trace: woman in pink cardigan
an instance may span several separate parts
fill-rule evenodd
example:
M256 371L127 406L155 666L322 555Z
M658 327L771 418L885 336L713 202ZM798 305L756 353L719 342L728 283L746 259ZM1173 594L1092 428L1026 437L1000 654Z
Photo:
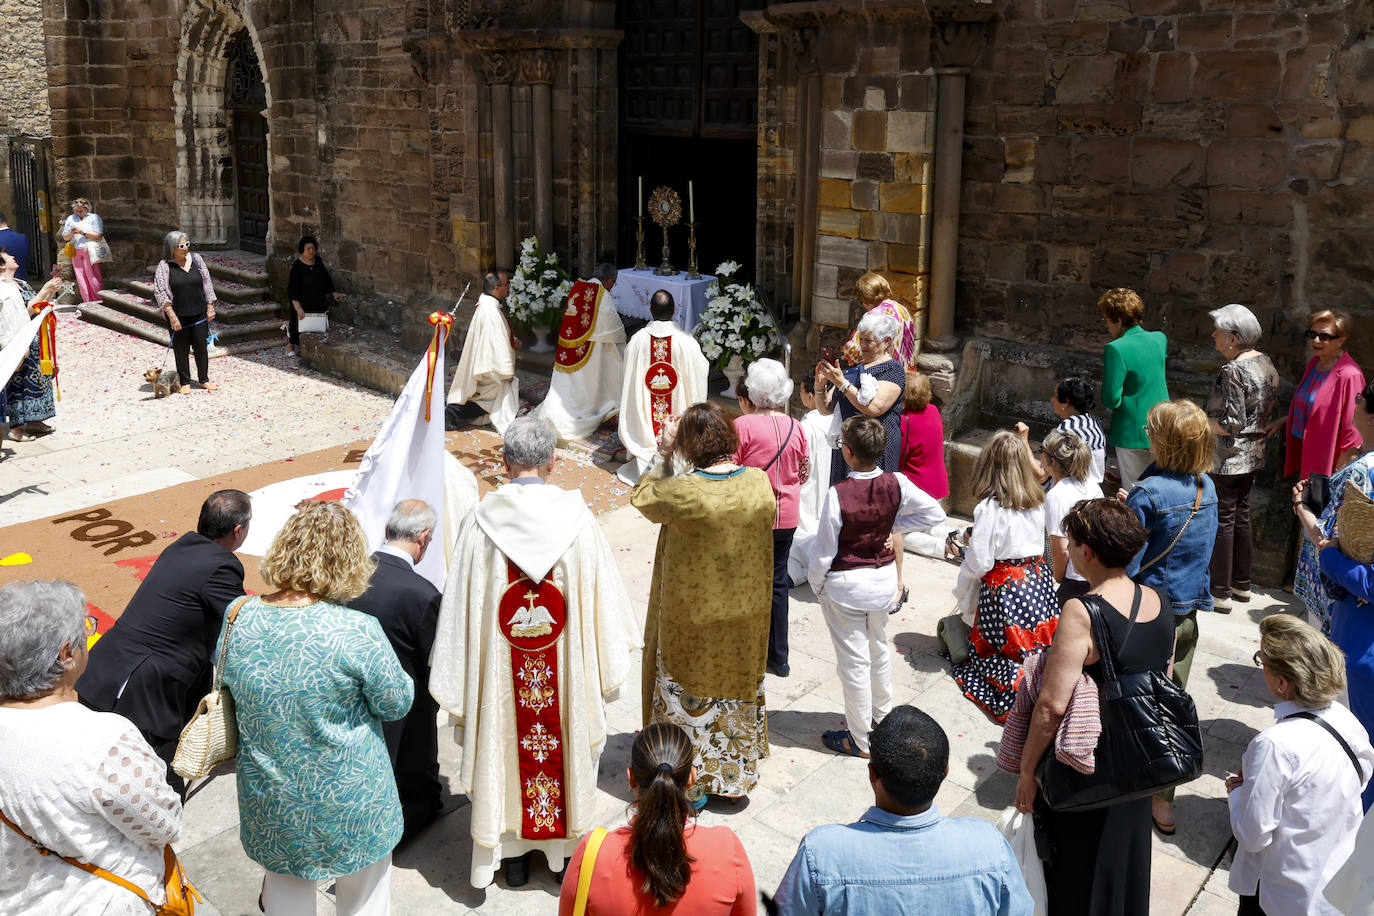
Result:
M1359 367L1344 349L1353 320L1347 312L1336 310L1321 310L1309 316L1307 335L1314 354L1293 397L1286 423L1287 439L1285 477L1297 473L1300 480L1315 474L1329 475L1359 452L1362 441L1352 422L1356 396L1364 389L1365 379Z

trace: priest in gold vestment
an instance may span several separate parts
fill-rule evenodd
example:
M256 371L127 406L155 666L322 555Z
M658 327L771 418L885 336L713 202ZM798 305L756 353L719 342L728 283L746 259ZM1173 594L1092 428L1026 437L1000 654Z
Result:
M432 657L430 692L456 723L455 738L462 746L458 783L471 802L472 857L470 883L479 889L490 884L505 858L508 885L517 886L528 879L529 853L541 850L552 871L560 871L583 835L595 826L598 763L608 732L604 706L633 675L630 653L640 647L639 625L607 540L578 490L566 491L546 482L554 462L555 432L545 421L525 416L510 423L504 439L504 460L509 482L486 496L461 525L442 601Z

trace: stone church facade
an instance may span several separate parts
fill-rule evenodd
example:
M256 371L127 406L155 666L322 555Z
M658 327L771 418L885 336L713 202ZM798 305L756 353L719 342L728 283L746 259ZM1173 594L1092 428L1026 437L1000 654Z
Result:
M1146 295L1148 325L1168 332L1177 391L1201 398L1215 369L1207 310L1237 300L1255 309L1284 378L1295 382L1304 362L1303 317L1312 307L1341 306L1367 317L1374 207L1374 0L517 0L41 0L60 196L94 199L116 245L147 261L164 231L177 224L204 247L262 247L280 278L302 233L317 234L340 286L370 295L354 320L418 340L424 315L492 264L512 264L519 240L531 234L584 274L601 258L633 263L637 182L695 187L703 271L728 257L745 263L767 304L790 326L799 364L853 321L852 283L865 269L884 272L921 323L924 365L947 396L952 430L1047 415L1048 384L1061 371L1097 372L1104 334L1093 302L1106 287L1132 286ZM1353 355L1374 357L1368 321L1359 320ZM674 263L686 263L684 227L672 234ZM645 252L656 262L658 228L646 225Z

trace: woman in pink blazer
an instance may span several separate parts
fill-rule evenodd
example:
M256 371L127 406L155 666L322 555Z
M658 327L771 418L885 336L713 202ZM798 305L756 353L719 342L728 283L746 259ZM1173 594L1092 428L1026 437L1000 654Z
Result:
M1352 423L1356 397L1365 387L1365 379L1359 367L1344 349L1354 319L1344 311L1322 310L1309 316L1307 335L1314 357L1308 364L1292 400L1286 423L1287 443L1284 476L1296 473L1301 480L1314 473L1328 475L1359 451L1363 439Z

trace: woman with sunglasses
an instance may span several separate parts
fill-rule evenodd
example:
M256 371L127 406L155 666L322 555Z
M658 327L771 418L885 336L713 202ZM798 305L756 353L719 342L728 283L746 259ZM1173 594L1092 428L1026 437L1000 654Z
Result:
M1291 402L1286 428L1287 437L1284 475L1306 480L1313 474L1328 475L1358 454L1362 439L1352 422L1356 395L1365 388L1365 379L1360 368L1344 349L1353 321L1349 313L1339 310L1322 310L1310 314L1306 334L1313 353Z
M171 331L171 345L178 374L179 390L190 390L189 350L194 350L199 384L204 390L215 390L220 386L208 380L208 328L215 315L216 295L208 269L200 255L190 253L191 245L187 236L177 228L164 236L164 257L155 270L154 284L155 294Z

